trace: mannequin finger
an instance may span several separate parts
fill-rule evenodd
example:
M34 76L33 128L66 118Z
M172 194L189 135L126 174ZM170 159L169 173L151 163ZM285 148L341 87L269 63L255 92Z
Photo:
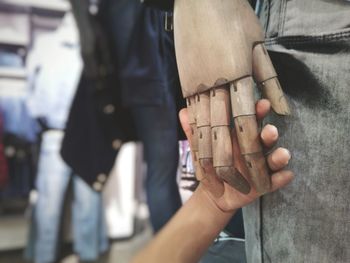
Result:
M206 187L206 188L213 196L218 198L223 194L224 188L223 182L217 177L215 171L213 167L212 144L211 139L210 114L210 91L202 93L196 96L196 121L198 132L198 160L202 170L203 178L201 181Z
M265 158L262 152L262 147L260 142L259 131L255 113L255 106L253 86L253 81L251 77L246 77L248 78L241 79L235 82L230 85L232 112L234 119L235 128L241 153L246 163L250 178L256 190L259 194L263 194L269 192L271 188L270 178Z
M196 104L195 106L196 101L194 96L192 97L187 98L187 106L188 118L189 124L191 128L191 138L192 136L191 145L191 150L194 151L198 151L198 135L196 121Z
M218 176L240 192L245 193L249 193L250 189L249 183L246 180L233 166L233 157L232 144L230 130L230 105L228 88L226 86L213 89L210 94L210 117L211 127L212 143L213 161L213 165Z
M257 82L261 88L264 97L270 100L273 110L277 113L283 115L290 115L290 108L279 83L276 72L272 64L271 60L263 43L259 43L254 47L253 52L253 73L255 78Z
M212 160L213 156L212 155L212 149L210 119L210 91L202 93L196 96L197 100L197 116L196 120L198 132L198 156L199 162L202 167L205 171L211 169L213 165Z
M197 108L195 95L191 97L187 98L187 106L189 123L191 128L191 138L190 144L192 153L192 157L193 161L196 171L196 177L199 181L203 179L203 172L199 164L198 159L198 131L196 121L196 114Z

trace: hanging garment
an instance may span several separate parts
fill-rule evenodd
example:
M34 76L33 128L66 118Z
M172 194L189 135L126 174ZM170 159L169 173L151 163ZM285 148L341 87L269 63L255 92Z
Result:
M7 161L5 157L4 151L3 136L3 120L2 113L0 110L0 190L4 188L8 181L8 170Z
M26 257L40 263L54 262L58 259L60 239L63 206L69 184L72 181L72 185L74 198L72 206L73 244L74 251L82 261L95 261L101 253L108 249L108 240L105 227L103 206L101 194L94 191L78 176L74 174L71 169L61 158L60 153L61 145L64 134L61 130L65 128L68 115L81 73L82 67L79 44L74 22L72 15L68 13L65 17L61 26L56 32L43 36L34 44L34 48L28 59L29 83L30 87L28 103L29 112L33 117L41 119L48 130L43 133L39 159L39 164L35 188L38 194L37 202L35 203L31 226L31 232L26 252Z
M8 178L8 183L4 189L0 193L0 197L5 198L27 198L30 191L33 187L35 177L36 165L36 145L25 140L21 138L14 134L8 133L5 134L3 139L4 145L4 149L8 170L9 177Z
M116 1L106 0L100 9L106 16L108 23L106 28L111 36L113 50L121 83L120 88L122 92L122 103L130 108L137 135L144 147L144 155L147 166L147 174L145 183L148 207L150 211L150 218L153 229L157 232L172 217L181 205L176 177L178 162L178 122L176 104L176 93L179 89L179 82L172 79L178 80L171 33L164 32L164 12L145 6L136 0L120 0Z
M34 47L29 53L27 61L28 81L28 95L26 100L29 113L32 118L41 119L46 127L53 129L64 129L66 126L67 117L69 113L72 101L77 88L82 68L82 62L80 52L79 41L76 30L72 25L74 18L70 15L65 17L63 24L56 32L40 36L35 42Z
M15 135L19 138L28 142L35 143L37 142L38 135L40 128L36 120L28 114L28 110L26 106L26 96L24 95L16 96L8 95L0 95L0 109L3 114L4 122L4 133L7 133Z
M38 194L32 217L31 228L31 233L26 251L26 258L34 261L38 263L45 263L54 262L58 259L62 233L61 235L63 212L63 207L68 187L71 181L73 188L72 219L71 219L73 230L73 248L75 253L79 256L81 261L94 261L98 259L99 255L108 249L108 242L101 194L92 190L78 175L73 175L71 170L64 162L61 158L59 153L63 136L63 132L59 131L48 131L43 134L41 147L36 185L36 189Z

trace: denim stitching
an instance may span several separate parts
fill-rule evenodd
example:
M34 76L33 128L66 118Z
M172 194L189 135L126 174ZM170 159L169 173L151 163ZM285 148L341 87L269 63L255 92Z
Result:
M280 9L279 14L280 14L279 18L278 33L279 36L282 36L284 31L286 19L286 10L287 4L286 0L281 0L280 3Z
M265 35L267 34L270 22L271 5L271 0L268 0L266 5L266 2L265 5L265 15L267 10L267 12L266 19L264 29L265 27Z
M270 46L275 45L287 45L285 44L292 45L313 44L324 44L332 42L343 41L349 39L350 39L350 29L347 31L321 35L301 36L288 36L266 39L265 44Z

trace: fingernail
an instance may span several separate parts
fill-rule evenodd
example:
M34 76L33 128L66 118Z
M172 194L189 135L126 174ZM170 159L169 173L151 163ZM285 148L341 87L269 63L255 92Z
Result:
M261 133L261 136L263 140L267 139L265 138L266 136L266 132L270 133L271 135L271 132L274 136L270 139L274 139L273 140L277 139L278 135L278 130L275 126L270 124L266 124L265 127L265 129L267 129L265 132Z
M282 165L287 165L289 162L291 158L291 154L290 151L284 148L278 148L274 154L272 154L272 161L277 164L278 163ZM288 158L289 159L285 159L287 154Z
M288 159L285 164L287 165L291 159L292 157L291 152L287 149L284 148L283 150L285 151L288 156Z
M285 149L289 157L289 161L290 160L292 159L292 155L290 151L287 149Z
M274 136L278 136L278 128L277 130L276 126L269 124L268 123L269 128L271 131L272 132L276 135Z

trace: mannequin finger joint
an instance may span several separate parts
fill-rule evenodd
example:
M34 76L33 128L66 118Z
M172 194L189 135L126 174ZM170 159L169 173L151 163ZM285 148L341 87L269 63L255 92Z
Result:
M255 115L251 116L241 116L234 119L234 122L240 148L242 154L248 154L262 151L262 148L259 135L258 123L257 123Z
M249 175L250 180L253 185L253 186L259 194L264 194L271 191L271 178L269 174L269 169L268 171L266 160L262 152L258 152L256 153L255 153L243 155L244 158L247 166L248 167Z
M255 98L253 86L253 80L251 76L250 76L243 78L234 82L230 84L230 95L231 99L232 113L233 117L248 115L254 115L255 113Z

